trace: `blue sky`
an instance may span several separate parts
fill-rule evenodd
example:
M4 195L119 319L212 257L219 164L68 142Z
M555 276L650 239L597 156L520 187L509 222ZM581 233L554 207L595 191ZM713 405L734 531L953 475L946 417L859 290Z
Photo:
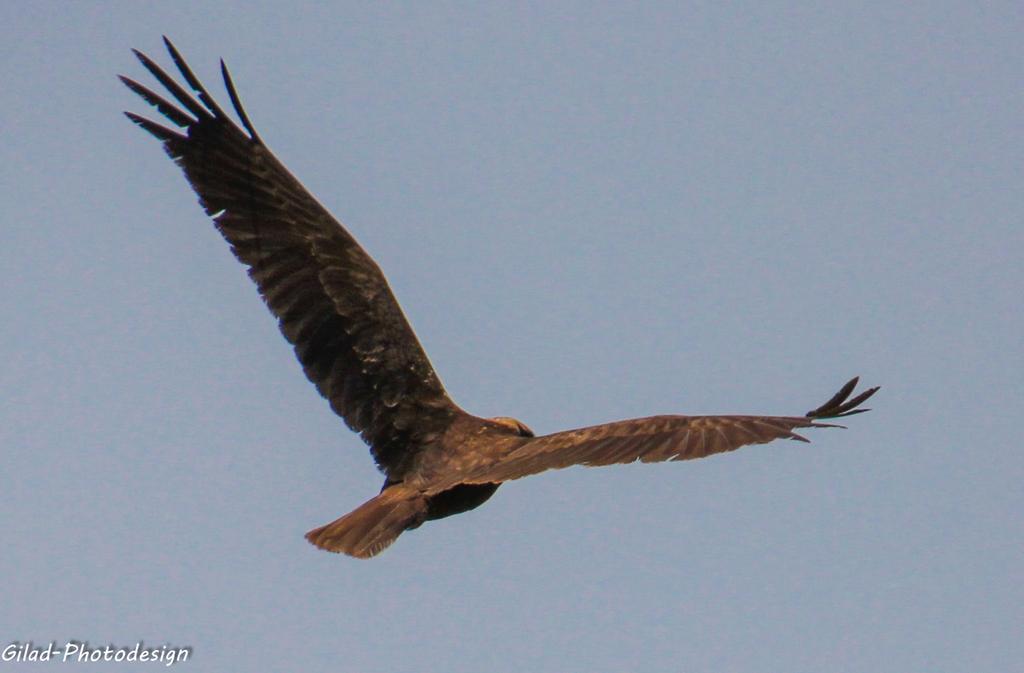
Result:
M1018 3L873 3L831 7L776 3L408 3L218 3L38 3L0 9L4 114L0 169L2 300L0 440L8 474L0 498L3 641L192 645L191 670L469 671L1006 672L1024 657L1019 630L1024 618L1024 464L1019 437L1024 233L1021 9ZM812 445L780 442L690 463L565 470L507 485L477 511L426 525L368 563L317 551L301 535L372 497L381 484L367 451L309 385L253 288L158 145L119 114L148 111L114 77L147 77L128 49L136 46L167 65L159 35L168 34L222 103L216 59L226 58L251 117L269 146L378 260L452 397L474 414L517 416L539 432L657 413L804 413L854 374L883 387L869 414L851 419L849 431L815 431Z

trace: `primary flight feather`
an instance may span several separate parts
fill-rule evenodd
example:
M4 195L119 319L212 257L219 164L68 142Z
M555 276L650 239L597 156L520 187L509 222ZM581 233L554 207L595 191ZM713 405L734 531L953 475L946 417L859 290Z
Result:
M345 423L363 438L386 479L379 494L348 514L305 535L309 541L320 548L365 559L381 551L402 533L422 523L472 509L486 501L502 482L577 464L588 466L693 459L782 438L808 441L794 431L801 428L838 426L817 421L857 414L877 387L852 395L859 379L852 379L826 403L802 416L660 416L622 421L535 437L526 425L512 418L479 418L464 411L450 399L375 262L266 147L245 112L224 62L220 63L225 86L242 127L231 120L199 82L170 40L163 40L191 94L142 52L133 52L168 93L162 95L122 75L121 81L166 118L177 130L126 111L126 117L161 141L166 151L183 170L204 208L256 285L311 382Z

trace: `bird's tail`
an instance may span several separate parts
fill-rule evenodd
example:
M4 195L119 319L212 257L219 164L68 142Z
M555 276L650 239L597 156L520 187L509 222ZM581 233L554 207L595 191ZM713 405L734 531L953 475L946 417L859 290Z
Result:
M305 537L309 542L322 549L333 552L341 552L357 558L368 558L377 554L391 544L402 532L419 526L426 519L428 499L420 493L398 486L392 486L351 512L326 525L308 532Z

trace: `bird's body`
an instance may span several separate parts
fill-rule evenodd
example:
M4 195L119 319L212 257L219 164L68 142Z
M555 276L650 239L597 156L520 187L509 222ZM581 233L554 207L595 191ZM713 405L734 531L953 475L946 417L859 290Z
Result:
M121 80L185 133L178 132L129 112L128 118L162 141L166 151L181 166L204 207L255 283L309 378L337 414L364 439L386 480L379 494L342 518L306 534L318 547L365 558L378 553L402 533L427 521L466 511L484 503L503 482L561 467L692 459L783 438L807 441L794 430L810 427L832 427L820 420L861 413L858 407L878 389L873 387L850 398L858 379L850 380L829 402L802 416L660 416L622 421L535 437L527 425L508 417L482 418L467 413L450 399L389 288L382 272L346 229L325 210L268 150L245 114L225 66L221 69L229 95L243 126L239 129L205 90L167 39L168 51L197 100L141 52L135 55L180 105L127 78Z

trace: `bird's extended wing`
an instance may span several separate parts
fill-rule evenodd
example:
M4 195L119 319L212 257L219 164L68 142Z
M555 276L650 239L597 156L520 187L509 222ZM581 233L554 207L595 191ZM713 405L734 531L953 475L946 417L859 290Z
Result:
M869 410L856 408L879 389L871 388L849 399L859 379L854 378L826 403L803 416L789 417L729 415L715 416L659 416L627 420L556 433L525 440L515 450L460 481L464 483L500 482L519 478L545 471L574 465L599 466L637 461L648 462L695 459L733 450L745 445L766 443L781 438L809 441L794 431L800 428L825 427L844 427L817 421L861 413Z
M243 110L225 65L220 63L225 84L244 131L227 116L193 74L173 45L164 38L172 59L198 101L145 55L135 50L136 57L176 100L176 104L123 75L121 81L184 132L173 130L127 111L130 120L162 141L165 150L183 170L203 206L250 275L296 353L308 377L334 409L368 443L379 466L389 475L399 471L416 448L436 440L459 410L448 397L378 267L347 231L266 148Z

